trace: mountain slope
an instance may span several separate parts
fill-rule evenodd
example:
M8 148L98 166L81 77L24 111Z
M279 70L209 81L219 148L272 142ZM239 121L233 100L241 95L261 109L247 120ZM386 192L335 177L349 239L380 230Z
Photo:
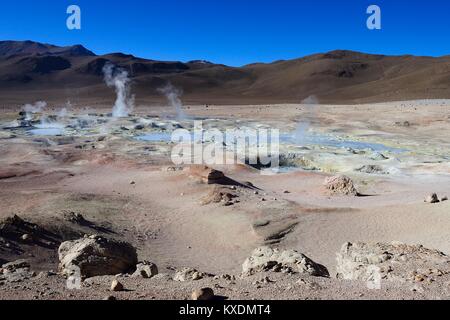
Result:
M270 64L257 63L238 68L215 64L205 61L191 61L186 63L175 61L159 61L144 59L121 53L114 53L98 56L82 46L61 47L28 41L21 42L3 41L0 45L0 93L3 103L23 103L35 100L86 100L98 102L109 101L115 97L112 91L103 84L103 66L109 62L126 69L133 81L133 92L141 103L159 102L164 99L157 90L169 82L183 90L183 99L188 102L203 103L227 103L231 104L300 102L312 94L321 102L332 103L379 102L383 101L434 98L450 98L450 56L435 58L429 57L373 55L342 50L308 56L299 59L278 61Z

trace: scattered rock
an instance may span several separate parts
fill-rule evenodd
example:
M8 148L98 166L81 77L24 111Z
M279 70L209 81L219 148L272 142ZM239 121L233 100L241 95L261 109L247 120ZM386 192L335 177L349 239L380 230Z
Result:
M7 263L3 265L2 264L3 273L5 274L9 273L13 273L21 269L30 269L30 265L28 261L23 259L22 259Z
M229 281L234 281L236 280L236 276L235 275L223 274L225 275L221 275L219 278Z
M396 127L397 126L404 127L410 127L411 125L412 124L408 121L399 121L395 122Z
M57 274L51 271L41 271L43 272L39 272L39 275L38 273L37 278L42 279L42 278L46 278L57 275Z
M285 153L287 154L282 153L279 158L279 162L280 166L285 167L297 167L302 168L305 170L316 170L318 169L314 166L313 159L306 157L302 154L292 153ZM310 150L310 149L306 147L302 147L303 150Z
M124 289L124 288L123 284L116 279L114 279L111 284L111 286L110 290L114 292L116 292L123 291Z
M86 224L87 221L86 220L81 213L69 212L64 214L64 218L65 220L75 224L82 225Z
M203 205L207 205L213 203L221 203L225 206L234 205L233 200L238 197L235 193L230 192L230 189L224 187L214 186L213 190L204 198L202 199L201 204Z
M35 224L26 221L16 215L12 216L14 217L9 217L0 222L0 237L13 241L22 242L32 243L38 245L43 245L52 247L56 247L59 242L58 236L46 230Z
M28 234L24 234L21 236L21 240L24 242L32 242L32 237Z
M440 201L437 194L435 193L432 194L426 197L425 202L433 204L435 203L439 203Z
M165 273L159 273L153 277L151 278L154 280L163 280L168 282L173 281L172 275L171 277L169 274Z
M35 272L30 271L30 265L28 261L22 259L16 261L10 262L2 265L2 272L4 280L12 283L16 282L20 282L24 280L29 279L36 276Z
M262 278L254 282L253 281L253 285L267 284L275 282L273 281L268 277L266 276Z
M203 183L210 184L218 184L222 183L225 179L225 176L223 172L209 168L210 167L199 165L193 165L189 167L189 169L190 175L193 177L200 178Z
M173 167L168 167L167 166L166 171L171 172L183 171L185 169L182 167L175 167L171 166Z
M203 181L204 182L208 184L214 184L219 183L225 178L224 174L220 171L219 171L212 169L207 174L206 179L204 176Z
M59 267L62 274L68 276L72 275L76 271L80 271L80 275L83 279L96 276L109 275L115 275L121 273L125 273L136 266L137 262L137 256L136 249L129 244L125 242L109 239L98 236L92 236L73 241L68 241L61 244L58 251L60 263Z
M280 251L277 249L273 249L269 247L260 247L253 251L252 255L244 261L242 268L245 275L252 275L259 272L273 271L274 272L297 273L304 273L316 276L320 276L329 277L329 272L325 267L316 263L304 255L294 250L288 250Z
M389 159L389 158L384 155L381 153L377 152L373 152L371 156L370 155L370 159L375 160L381 161Z
M442 197L440 201L443 202L448 201L448 197L447 196L443 196L445 197Z
M192 300L204 301L208 301L213 300L215 296L214 293L213 289L209 288L205 288L194 291L192 294Z
M173 279L175 281L183 282L190 281L194 281L199 280L205 277L207 275L193 268L190 268L186 267L188 268L184 268L181 270L176 272Z
M357 196L358 194L353 182L349 177L341 175L342 176L336 176L330 177L326 179L324 185L327 190L332 194L334 195Z
M390 244L382 243L373 244L361 243L345 243L337 255L337 277L340 279L369 281L375 276L385 280L401 281L422 282L427 278L433 278L440 277L445 274L450 273L450 258L441 252L425 248L419 245L413 246L395 242Z
M388 174L381 166L377 165L365 165L360 168L359 168L355 170L362 173L371 174Z
M116 297L112 296L108 296L106 297L102 300L109 301L116 301L117 300Z
M157 266L153 263L146 261L144 261L136 265L136 270L132 276L134 277L151 278L157 275L158 274L158 270Z
M313 290L321 290L322 288L319 284L313 281L308 281L304 279L300 279L294 284L302 286L306 286L308 289Z

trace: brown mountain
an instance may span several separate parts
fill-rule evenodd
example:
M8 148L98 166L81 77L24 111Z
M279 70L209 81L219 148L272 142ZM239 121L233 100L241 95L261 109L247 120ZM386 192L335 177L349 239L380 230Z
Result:
M313 94L320 102L339 103L379 102L383 101L436 98L450 98L450 56L438 57L395 56L373 55L349 51L335 51L323 54L317 54L293 60L277 61L269 64L257 63L237 68L201 61L180 62L176 61L157 61L144 59L121 53L115 53L99 56L80 45L65 47L61 47L29 41L20 42L3 40L0 44L0 96L3 106L26 103L38 100L61 102L69 99L74 102L109 103L114 99L114 93L104 85L102 69L106 62L110 62L127 70L132 78L133 91L136 95L139 103L149 103L160 102L164 100L158 90L168 82L183 90L183 100L192 103L227 103L231 104L300 102Z

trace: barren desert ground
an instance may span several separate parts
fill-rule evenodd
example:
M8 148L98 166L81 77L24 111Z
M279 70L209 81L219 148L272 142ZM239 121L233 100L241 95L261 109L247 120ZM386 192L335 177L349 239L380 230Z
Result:
M195 105L182 107L185 118L176 120L173 110L166 106L139 106L128 118L114 119L109 116L110 106L90 108L79 105L62 114L57 106L34 113L26 124L21 110L6 110L0 114L0 265L4 264L0 279L0 299L103 299L113 295L116 299L190 299L193 290L210 287L217 297L234 299L450 299L450 201L445 201L450 194L450 100L421 100L358 105L335 105L305 104L241 106ZM281 142L280 150L281 172L276 172L244 164L208 166L174 165L170 158L170 133L177 128L192 129L194 120L202 119L204 128L275 128L280 130ZM78 289L69 290L58 252L61 242L79 239L96 239L95 236L127 242L137 249L138 261L149 261L157 266L159 274L146 278L125 273L87 277ZM380 288L370 288L367 267L371 265L377 266L381 279ZM126 289L110 292L112 279L120 281ZM6 265L23 258L22 265ZM282 259L283 254L300 259Z

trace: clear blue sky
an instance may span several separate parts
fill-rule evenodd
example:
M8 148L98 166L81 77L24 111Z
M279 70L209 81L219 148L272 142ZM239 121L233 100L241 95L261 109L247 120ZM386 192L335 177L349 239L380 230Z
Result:
M372 53L429 55L436 56L450 54L450 0L333 0L140 0L109 1L103 0L22 0L6 1L0 3L0 40L31 40L60 45L81 44L99 54L114 52L130 53L142 57L161 60L179 60L184 61L200 59L237 66L253 62L268 62L281 59L297 58L308 54L339 49L348 49ZM69 31L66 27L66 7L71 4L80 5L82 12L82 31ZM369 31L366 27L366 10L369 4L378 4L382 10L382 31Z

